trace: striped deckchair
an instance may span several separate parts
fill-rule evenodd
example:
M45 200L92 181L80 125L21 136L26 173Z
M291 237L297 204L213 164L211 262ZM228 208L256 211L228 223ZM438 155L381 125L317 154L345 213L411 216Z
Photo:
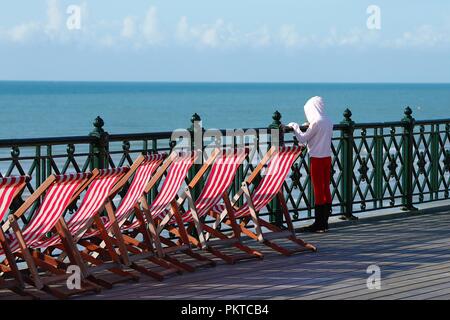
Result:
M143 210L136 208L138 219L130 223L122 224L123 231L130 230L148 229L149 233L147 240L147 247L138 254L134 254L130 259L136 261L152 252L150 249L150 244L154 245L157 255L183 270L192 271L199 267L216 265L213 261L193 251L187 238L185 229L183 223L178 225L179 233L184 235L180 237L181 244L163 247L161 242L165 242L160 233L161 229L160 222L162 213L167 213L169 218L173 218L181 220L181 215L176 204L177 195L186 177L189 170L198 156L197 151L191 154L187 153L181 154L172 153L171 157L160 168L152 179L145 187L143 196L139 199ZM149 205L145 197L155 185L166 171L166 176L157 196ZM195 263L187 263L175 258L170 254L179 252L183 253L195 259ZM135 249L144 247L133 238L128 244L134 244ZM149 270L135 264L134 267L144 273ZM157 280L162 280L165 274L159 274L160 277L150 274L149 275L154 276Z
M99 170L95 178L90 184L84 196L81 204L76 212L74 212L66 223L67 229L75 243L79 241L81 237L88 229L91 225L96 224L98 228L102 227L97 225L102 223L99 216L103 211L108 202L116 194L112 194L113 189L118 190L118 181L123 185L129 177L130 168L126 167ZM120 257L110 244L106 253L112 261L109 271L110 271L122 277L118 282L129 280L138 280L138 277L130 273L121 270L121 262ZM49 255L57 249L65 250L63 243L58 233L51 236L42 238L36 243L31 246L33 248L47 251ZM79 268L83 270L83 274L87 275L89 280L110 288L110 284L93 276L94 268L87 268L92 261L89 256L82 251L77 254L81 255L84 261L80 261Z
M60 175L52 175L47 178L34 193L29 196L25 201L14 213L9 215L8 220L3 226L4 232L12 229L13 233L6 234L10 241L10 248L12 253L25 261L27 265L26 273L23 279L38 288L59 297L65 297L61 290L51 286L65 280L69 276L63 268L59 268L60 262L49 256L44 255L35 249L35 245L48 233L53 231L57 233L63 243L71 264L80 264L81 257L76 254L73 241L65 223L63 216L67 209L79 196L98 174L98 169L90 173L80 173ZM18 219L24 215L34 203L40 200L44 196L42 202L34 213L30 221L25 226L19 227ZM81 288L73 290L73 294L89 291L99 291L100 287L88 281L81 280ZM56 274L55 276L41 276L39 269Z
M168 155L164 153L141 156L135 160L128 171L110 190L102 204L102 210L90 211L83 215L75 214L67 224L78 244L86 249L79 252L85 261L91 265L87 271L91 280L109 289L113 284L129 280L138 280L138 276L123 270L122 266L135 267L129 258L129 248L121 227L132 214L139 210L139 200L143 194L145 187L163 161ZM169 263L156 257L148 257L148 260L173 273L178 273L181 271ZM114 210L112 200L131 178L133 177L125 195L118 208ZM122 277L114 279L110 277L103 279L96 274L103 270L108 270ZM107 211L107 216L99 216L103 209ZM77 212L84 212L83 207Z
M97 228L90 229L78 234L78 244L84 247L87 252L83 252L83 257L98 266L92 271L98 271L108 266L108 261L104 261L104 256L98 257L98 252L103 252L105 247L110 247L112 251L114 246L118 247L124 265L160 280L165 276L174 273L180 273L180 269L169 262L157 256L154 252L153 240L148 229L140 204L150 190L148 184L154 185L162 176L169 165L174 161L179 162L175 152L173 153L163 162L167 154L155 154L138 158L131 167L130 172L134 172L134 176L123 199L115 211L111 203L104 205L109 216L98 218L96 224ZM141 259L145 259L165 269L161 272L142 267L135 262ZM111 191L112 195L119 191L121 182ZM139 234L143 234L143 241L135 239ZM188 155L189 162L192 163L191 157ZM130 221L134 214L135 220ZM103 285L108 285L105 280ZM159 166L160 168L155 174Z
M233 236L230 240L226 235L203 222L205 216L209 214L213 208L223 200L224 204L230 206L230 200L228 194L228 190L234 179L238 169L248 154L248 149L243 149L218 152L214 152L211 156L204 164L197 174L192 180L185 192L182 194L177 202L180 206L187 199L190 208L183 214L182 219L184 223L189 225L188 231L196 229L198 237L188 236L191 243L210 252L228 263L232 264L237 261L264 257L261 253L246 246L241 243L240 230L232 216L230 220L233 232ZM192 198L191 191L205 174L209 168L209 173L203 188L195 203ZM223 246L232 246L244 252L240 254L232 254L223 252L216 247ZM204 232L209 232L219 239L218 241L211 241L206 242ZM166 227L172 233L177 234L177 229L173 224L177 222L172 219ZM167 217L162 224L168 221Z
M24 282L16 263L16 259L11 250L8 238L5 235L2 228L0 228L0 249L3 253L3 257L0 255L0 272L4 273L0 279L0 288L6 288L21 295L25 295L24 288ZM13 201L21 194L30 178L29 176L11 176L13 177L0 178L0 222L2 222L6 215ZM12 279L6 279L6 275L11 275Z
M221 223L231 224L230 219L241 219L239 226L241 232L283 254L288 256L298 252L309 250L315 252L316 248L312 245L296 237L294 228L292 222L282 190L283 184L293 164L303 151L302 147L295 146L293 147L271 147L258 165L249 177L244 181L240 190L233 198L230 208L228 208L223 204L219 204L214 206L213 210L218 217L212 228L217 229ZM284 230L264 220L258 216L258 212L267 206L276 196L279 201L284 218L287 225L287 230ZM300 246L294 249L286 249L272 240L286 238ZM260 175L263 168L268 165L264 176L251 194L249 190L249 185ZM238 199L243 196L247 202L240 207L235 207ZM251 219L253 223L254 233L247 226ZM269 232L263 233L262 228L266 228ZM232 212L231 216L228 212Z

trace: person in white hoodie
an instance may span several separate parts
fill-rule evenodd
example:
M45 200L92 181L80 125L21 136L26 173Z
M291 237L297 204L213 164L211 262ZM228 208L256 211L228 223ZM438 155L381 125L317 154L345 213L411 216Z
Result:
M323 100L320 96L316 96L309 99L304 106L304 110L308 123L308 128L304 133L300 129L300 125L294 122L288 124L287 126L292 128L296 137L300 144L307 145L310 158L310 173L314 191L315 209L315 220L313 224L307 227L303 228L303 231L312 232L324 232L328 230L328 219L331 213L331 204L332 202L330 189L331 169L331 143L333 131L333 124L329 118L325 115L325 105Z

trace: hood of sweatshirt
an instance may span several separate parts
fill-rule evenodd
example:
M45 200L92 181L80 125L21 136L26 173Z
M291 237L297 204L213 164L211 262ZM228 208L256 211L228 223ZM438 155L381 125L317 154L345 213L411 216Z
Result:
M318 96L316 96L309 99L304 106L305 116L306 114L307 121L311 124L315 123L324 118L326 118L325 111L325 107L324 102L322 98Z

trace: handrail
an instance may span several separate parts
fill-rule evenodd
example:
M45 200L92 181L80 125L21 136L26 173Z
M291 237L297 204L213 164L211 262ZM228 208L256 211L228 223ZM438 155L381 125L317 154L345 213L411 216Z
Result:
M67 136L65 137L56 137L34 138L7 139L0 139L0 147L23 146L43 146L48 145L69 144L73 144L90 143L95 142L96 138L92 136Z
M91 143L95 141L96 137L87 135L85 136L72 136L54 137L32 138L6 139L0 139L0 147L23 146L40 146L66 144L74 144ZM169 139L172 135L172 131L166 131L164 132L149 132L137 133L115 134L108 134L108 141L140 140ZM356 129L369 128L382 128L399 127L404 126L404 122L400 121L391 121L389 122L378 122L354 123L353 127ZM415 125L450 124L450 118L444 119L415 120ZM334 124L333 129L336 130L343 130L347 125L339 123L341 124ZM267 128L259 127L254 128L248 128L238 129L243 131L254 130L267 130ZM223 134L235 129L216 129ZM300 127L303 131L307 129L307 126L302 126ZM292 132L292 129L287 129L286 132Z

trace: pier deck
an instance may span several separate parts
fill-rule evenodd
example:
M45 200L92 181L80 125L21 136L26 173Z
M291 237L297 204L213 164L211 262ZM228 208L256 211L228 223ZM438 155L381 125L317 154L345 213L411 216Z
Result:
M317 245L320 251L316 254L310 253L287 257L283 257L257 245L265 254L265 260L244 262L233 265L220 264L214 268L201 269L193 273L172 277L161 282L142 276L140 282L119 284L110 290L104 290L100 294L82 297L78 299L274 299L450 299L450 213L445 211L429 214L416 214L393 218L385 218L358 222L333 228L329 233L321 235L302 235L309 241ZM367 268L371 265L378 265L381 270L381 289L368 289L366 283L368 277ZM13 298L12 294L2 291L0 298Z

